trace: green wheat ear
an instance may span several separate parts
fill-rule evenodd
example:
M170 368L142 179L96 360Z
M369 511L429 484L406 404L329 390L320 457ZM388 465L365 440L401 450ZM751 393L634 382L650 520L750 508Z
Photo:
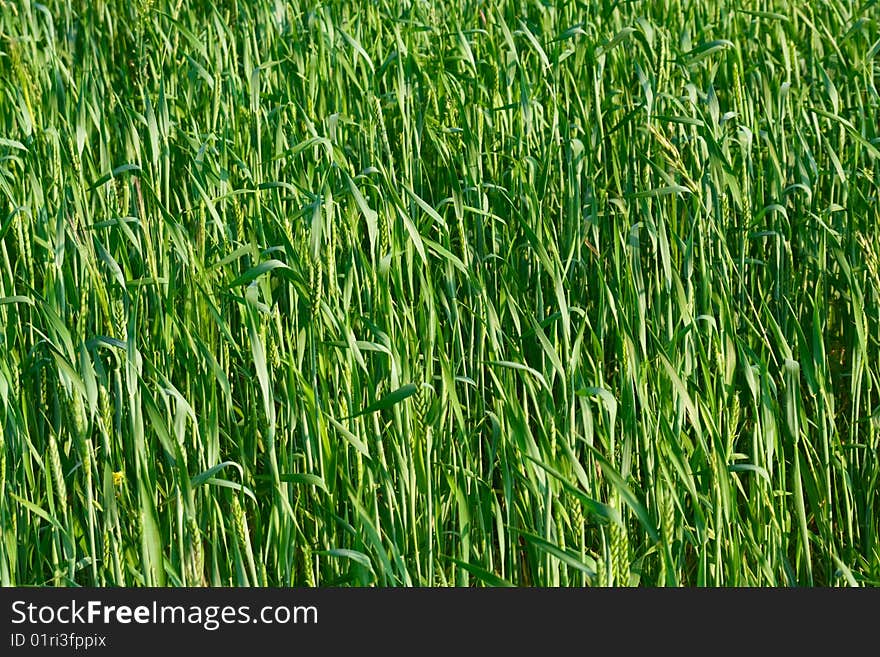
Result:
M245 565L251 578L252 584L256 586L260 584L257 575L250 530L248 524L247 518L237 495L233 495L232 500L232 515L235 534L240 548L244 551L246 560Z
M49 461L50 470L55 490L56 502L61 510L62 515L66 515L67 511L67 488L61 461L59 449L54 432L50 432L48 441Z
M113 427L113 411L110 398L110 393L107 387L102 383L98 388L99 395L98 399L99 403L99 411L100 425L105 436L109 435Z
M317 321L320 310L320 305L323 298L323 280L324 270L323 263L319 260L309 263L309 278L308 282L309 298L309 306L311 315L311 319L313 323Z
M125 304L120 298L113 301L113 332L118 340L125 342L127 339L128 331Z
M311 547L305 543L301 550L303 566L303 576L304 578L303 585L309 587L313 587L317 584L313 568L313 561L314 559Z
M394 169L394 160L381 101L379 98L374 96L371 101L372 118L374 125L378 126L382 145L388 169L393 175Z
M189 585L205 585L204 572L204 555L202 535L195 518L189 518L187 526L187 531L188 551L186 565L186 577Z
M610 525L610 548L611 558L612 580L615 586L628 586L630 573L629 542L628 535L625 528L619 522L612 522Z

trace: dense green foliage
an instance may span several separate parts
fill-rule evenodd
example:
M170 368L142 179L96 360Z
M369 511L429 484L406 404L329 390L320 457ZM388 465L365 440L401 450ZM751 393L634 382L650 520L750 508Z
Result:
M880 239L879 7L876 1L531 1L197 2L0 0L0 579L4 585L823 585L880 583Z

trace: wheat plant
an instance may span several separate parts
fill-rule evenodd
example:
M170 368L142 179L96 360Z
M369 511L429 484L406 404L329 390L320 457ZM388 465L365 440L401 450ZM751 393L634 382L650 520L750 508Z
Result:
M176 586L793 586L880 585L880 94L880 7L875 0L398 0L334 1L0 0L0 584L9 585Z

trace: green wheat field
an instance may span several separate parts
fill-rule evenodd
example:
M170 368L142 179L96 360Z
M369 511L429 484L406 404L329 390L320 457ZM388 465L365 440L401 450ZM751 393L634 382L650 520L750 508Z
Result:
M0 0L0 584L7 586L880 586L880 2L834 0L398 0L328 1Z

